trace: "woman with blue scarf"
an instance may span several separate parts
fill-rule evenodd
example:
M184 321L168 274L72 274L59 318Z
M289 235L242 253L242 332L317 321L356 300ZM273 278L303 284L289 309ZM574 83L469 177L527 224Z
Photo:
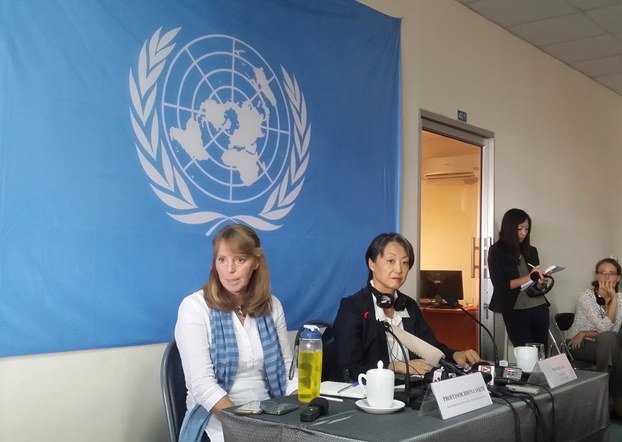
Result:
M256 400L263 400L290 394L297 389L297 377L288 381L285 369L291 362L292 357L283 308L279 300L271 294L269 270L258 236L251 228L236 223L223 228L213 239L214 252L209 278L203 289L186 297L179 307L175 336L181 357L188 392L187 401L187 412L180 435L180 442L205 440L205 432L212 442L224 440L219 416L222 409Z

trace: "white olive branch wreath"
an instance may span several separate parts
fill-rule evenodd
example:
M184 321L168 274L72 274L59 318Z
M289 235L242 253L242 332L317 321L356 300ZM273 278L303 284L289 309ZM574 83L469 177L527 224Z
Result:
M160 138L160 126L158 114L155 110L155 102L157 95L157 81L163 71L166 59L174 49L173 39L181 28L173 29L160 37L161 27L143 44L139 57L136 79L131 69L129 75L129 86L132 105L130 109L131 122L138 141L135 145L137 154L144 171L151 181L150 186L158 198L169 207L183 213L166 213L174 219L187 224L202 224L216 222L206 233L208 237L219 225L228 220L245 223L260 230L276 230L282 226L273 223L283 218L292 210L304 183L304 176L309 163L310 125L307 121L306 103L295 79L282 67L285 87L294 121L293 149L290 158L290 166L279 183L269 196L264 207L258 215L240 215L228 216L216 212L200 210L179 170L174 166Z

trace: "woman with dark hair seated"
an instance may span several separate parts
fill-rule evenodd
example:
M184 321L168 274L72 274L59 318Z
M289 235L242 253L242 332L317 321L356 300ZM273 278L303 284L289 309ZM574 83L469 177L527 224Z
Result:
M614 410L618 415L622 415L622 357L620 331L622 323L622 302L620 302L619 284L622 271L620 264L614 258L605 258L597 262L595 269L595 279L592 283L592 289L586 291L578 300L575 312L575 319L567 334L569 347L574 358L580 360L588 361L596 364L597 370L610 373L609 385L610 395L614 403Z
M425 321L421 311L415 300L398 291L405 281L414 261L413 247L405 237L396 233L383 233L374 238L369 245L365 255L365 260L369 270L367 286L355 294L342 299L334 324L334 329L338 358L338 363L346 381L357 378L359 374L376 367L379 360L383 360L384 366L398 373L406 373L406 361L409 365L409 372L423 374L431 370L431 365L411 353L405 357L398 345L376 322L387 321L393 328L398 327L422 339L443 352L448 360L460 365L472 364L481 360L474 350L459 351L449 348L437 340L434 333Z

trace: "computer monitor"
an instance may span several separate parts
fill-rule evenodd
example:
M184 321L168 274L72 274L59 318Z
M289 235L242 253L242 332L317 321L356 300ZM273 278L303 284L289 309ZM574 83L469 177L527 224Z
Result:
M420 299L432 299L434 303L439 305L444 304L443 295L449 299L464 300L462 274L462 270L420 270Z

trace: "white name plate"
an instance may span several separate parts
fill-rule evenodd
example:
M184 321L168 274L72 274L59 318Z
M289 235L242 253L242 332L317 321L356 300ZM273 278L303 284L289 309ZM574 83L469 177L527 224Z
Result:
M489 392L482 376L479 372L464 376L461 376L430 384L443 419L454 417L492 404Z
M569 382L577 378L577 376L568 359L566 354L563 353L540 361L539 360L538 365L545 377L550 388L554 388Z

